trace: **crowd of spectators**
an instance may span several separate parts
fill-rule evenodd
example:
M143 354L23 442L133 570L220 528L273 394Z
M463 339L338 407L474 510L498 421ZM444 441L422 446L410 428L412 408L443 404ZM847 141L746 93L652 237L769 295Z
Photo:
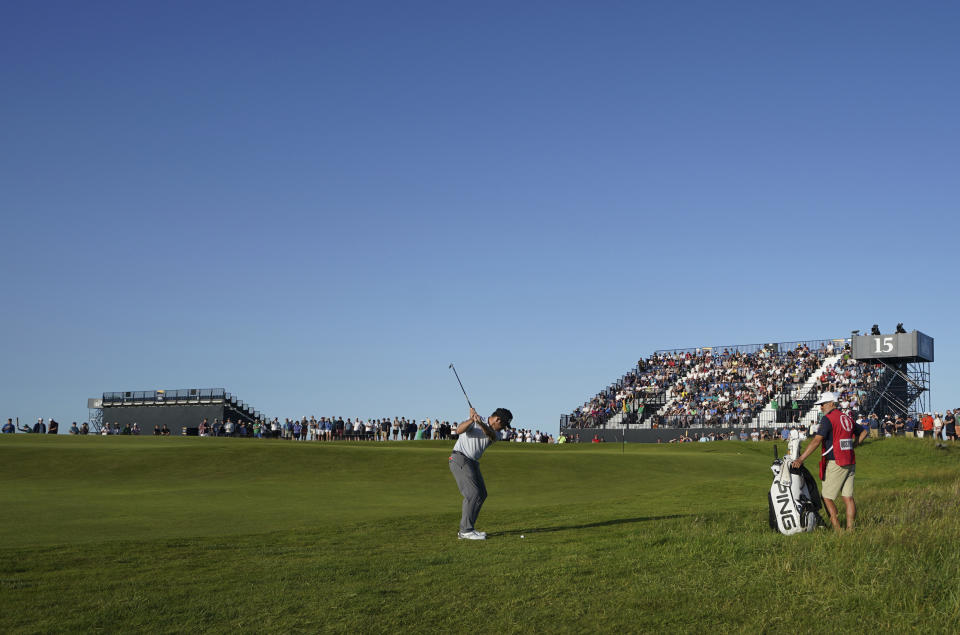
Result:
M43 418L38 418L37 422L31 426L27 425L21 425L18 417L16 425L12 418L8 418L6 423L2 427L2 433L7 434L12 434L18 432L40 434L59 434L59 423L51 418L47 424ZM76 426L76 422L72 425Z
M683 427L693 422L708 426L733 426L747 424L766 406L782 395L795 391L833 352L832 344L813 350L804 343L784 353L780 352L773 346L766 346L753 353L725 350L719 353L709 349L697 352L689 358L688 370L671 388L671 401L667 404L659 423L668 427Z
M957 432L956 421L960 408L943 412L928 412L904 415L886 415L881 417L875 413L860 416L858 422L862 426L869 429L871 438L887 438L899 436L914 438L927 438L939 441L957 441Z
M203 419L195 427L185 426L176 429L179 434L185 429L187 434L205 437L233 437L272 438L305 441L362 440L393 440L450 439L454 437L453 426L447 421L425 419L420 422L402 417L371 419L332 417L318 417L312 416L295 419L288 418L281 422L277 417L270 421L244 421L227 418L223 421ZM117 422L106 422L96 428L85 422L79 425L75 421L68 430L69 434L82 435L94 434L103 436L120 435L139 435L143 432L137 422L129 423L122 426ZM2 433L27 433L56 434L60 431L57 422L51 419L48 426L41 418L32 426L15 424L11 418L2 428ZM153 427L153 436L169 436L173 431L164 423Z
M777 438L777 431L770 429L756 429L748 430L744 428L739 430L699 433L683 432L678 436L668 441L668 443L679 443L725 441L739 441L743 442L750 441L756 442L772 440ZM788 433L793 428L786 428ZM801 434L801 438L806 438L804 434Z
M556 437L552 435L538 430L524 429L505 429L501 431L501 439L508 441L522 443L534 443L549 444L566 443L573 440L569 437L563 437L561 434Z
M569 415L569 427L580 428L601 427L617 413L625 413L631 423L648 418L654 427L688 427L694 424L729 427L746 424L765 406L787 394L793 394L827 358L839 352L828 342L814 349L803 343L782 353L774 344L750 352L734 349L717 350L708 348L679 352L659 353L638 362L636 369L627 374L615 385L604 390Z
M255 422L249 425L227 423L221 426L216 422L211 426L200 425L199 436L252 436L258 438L275 438L304 441L364 440L369 441L440 439L444 440L452 438L453 426L448 422L428 418L419 423L414 419L403 417L372 419L332 417L324 416L318 417L313 416L297 419L286 419L281 423L278 418L268 422Z
M288 418L281 422L276 418L268 422L255 421L250 422L214 419L211 423L207 418L200 421L196 428L188 431L202 437L235 437L283 439L294 441L330 441L345 440L384 441L427 440L431 439L450 440L456 438L455 427L450 422L428 419L419 422L402 417L371 419L332 417L314 417ZM538 430L507 428L501 431L501 440L509 442L551 444L579 442L571 436L553 435ZM107 422L92 433L104 436L115 435L141 435L141 428L137 423L127 424L121 427L118 422ZM40 419L33 427L19 426L20 432L56 433L57 427L53 427L51 432ZM74 422L68 433L82 435L91 434L90 425L85 422L79 426ZM153 436L170 436L172 431L165 425L153 427ZM14 433L19 430L9 418L3 428L2 433Z
M621 412L641 418L650 404L662 403L663 396L668 386L676 380L684 370L689 357L680 353L656 353L649 358L639 360L635 368L628 373L615 385L605 389L576 409L570 416L570 427L581 428L600 427L613 416Z
M195 429L188 428L188 434L196 434L202 437L241 437L275 439L298 441L338 441L342 440L369 441L448 439L453 438L453 426L447 421L425 419L419 423L414 419L403 417L373 419L345 418L338 416L304 417L298 418L287 418L281 422L278 417L268 421L234 421L228 418L222 422L218 419L201 421Z

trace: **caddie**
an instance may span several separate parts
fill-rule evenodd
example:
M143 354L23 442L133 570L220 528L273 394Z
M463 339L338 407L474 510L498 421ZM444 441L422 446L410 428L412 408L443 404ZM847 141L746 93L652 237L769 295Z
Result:
M851 532L854 528L856 512L854 497L855 454L854 447L862 443L869 433L868 429L861 426L849 415L837 408L837 396L831 392L825 392L815 403L820 406L823 415L813 438L804 451L791 465L795 468L799 468L818 446L822 447L819 473L822 483L822 497L834 530L841 531L837 507L835 501L838 495L842 496L845 506L846 518L846 529Z

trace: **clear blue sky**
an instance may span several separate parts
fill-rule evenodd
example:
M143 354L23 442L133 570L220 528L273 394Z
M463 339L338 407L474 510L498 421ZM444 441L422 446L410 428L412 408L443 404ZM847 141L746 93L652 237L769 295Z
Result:
M0 11L0 201L3 240L0 249L0 416L85 421L87 398L108 391L222 386L271 416L327 415L465 418L466 405L448 365L453 360L478 410L510 407L519 426L556 431L560 418L658 348L838 337L878 322L888 333L899 320L936 338L932 395L937 410L960 405L957 337L960 185L960 6L944 3L511 2L507 3L415 2L48 2L7 4Z

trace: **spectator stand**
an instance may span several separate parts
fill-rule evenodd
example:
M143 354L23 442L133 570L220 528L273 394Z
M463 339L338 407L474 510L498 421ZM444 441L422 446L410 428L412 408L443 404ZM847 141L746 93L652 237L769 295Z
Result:
M119 423L120 427L137 422L144 434L156 427L165 425L176 434L196 435L199 422L204 419L224 421L229 420L237 424L243 423L249 426L258 420L263 421L268 419L262 413L222 388L190 389L114 392L104 392L102 398L102 420L106 423Z
M833 338L774 343L659 350L569 415L561 415L561 430L608 430L697 428L726 429L737 427L768 429L791 425L806 425L816 419L819 411L812 406L821 393L828 390L840 394L842 407L861 413L894 411L898 415L924 403L923 397L929 394L929 363L932 359L932 339L925 343L923 333L917 346L928 352L926 357L880 361L874 358L859 359L854 355L850 338ZM882 346L889 346L888 340L881 338ZM899 350L909 350L906 343Z

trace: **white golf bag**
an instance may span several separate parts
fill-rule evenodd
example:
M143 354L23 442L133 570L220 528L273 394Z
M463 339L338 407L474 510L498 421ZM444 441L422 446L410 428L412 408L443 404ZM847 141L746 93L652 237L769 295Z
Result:
M768 494L769 512L769 524L771 528L786 535L812 531L818 526L825 524L819 512L822 508L822 501L817 484L812 474L803 465L798 469L792 468L790 464L798 457L800 440L797 431L791 431L787 454L781 459L777 457L777 449L774 445L774 461L771 467L774 477Z

